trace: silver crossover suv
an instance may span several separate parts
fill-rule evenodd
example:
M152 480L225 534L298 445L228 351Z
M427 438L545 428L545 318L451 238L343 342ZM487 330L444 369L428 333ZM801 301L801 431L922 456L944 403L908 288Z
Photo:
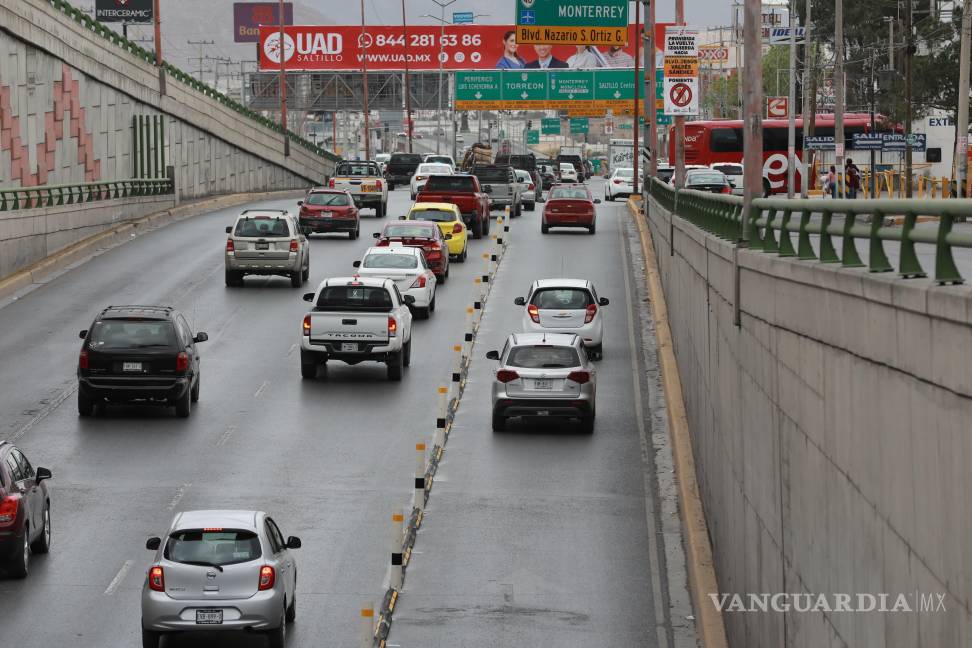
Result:
M518 333L509 336L502 351L489 351L485 357L499 361L492 387L492 426L494 431L504 431L509 417L526 416L544 418L579 419L583 430L588 433L593 432L596 409L596 371L589 358L582 339L576 334L543 333Z
M293 287L300 287L310 276L310 245L294 217L285 210L247 210L240 215L233 226L226 227L227 239L225 251L225 282L227 286L242 286L244 275L275 275L289 277Z
M271 648L283 648L287 626L296 617L296 563L289 550L301 547L300 539L292 536L285 540L276 523L264 512L231 510L186 511L176 515L165 538L149 538L146 549L157 551L143 587L141 604L143 648L158 648L162 634L183 631L247 630L267 633Z

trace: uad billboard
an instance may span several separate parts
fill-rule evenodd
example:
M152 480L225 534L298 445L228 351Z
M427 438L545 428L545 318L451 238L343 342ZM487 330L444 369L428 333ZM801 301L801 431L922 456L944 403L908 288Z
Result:
M517 45L513 27L501 25L452 25L442 28L433 25L395 26L341 26L307 25L286 26L281 44L279 25L261 25L259 59L261 71L279 70L283 53L287 71L358 71L366 64L370 71L404 71L407 60L410 70L438 70L440 65L446 70L519 69L561 69L634 68L635 26L629 24L629 42L623 47L574 46L545 44ZM664 34L664 24L659 24L655 34ZM661 37L656 37L656 43L662 44Z

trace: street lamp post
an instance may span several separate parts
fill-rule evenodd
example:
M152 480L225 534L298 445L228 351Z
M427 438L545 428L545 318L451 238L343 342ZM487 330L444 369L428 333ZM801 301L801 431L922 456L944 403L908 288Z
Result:
M283 0L279 1L279 41L280 63L279 83L280 89L281 111L281 124L283 131L284 146L283 153L285 157L290 156L290 148L288 128L286 72L285 21L284 4Z
M413 152L413 141L412 112L410 92L410 81L408 55L408 38L406 16L405 0L402 0L402 13L405 54L405 76L404 74L405 87L406 129L409 154Z
M441 153L441 123L442 101L443 54L445 18L445 9L456 2L458 0L434 0L432 1L440 7L441 15L438 19L440 23L439 76L438 81L438 101L436 135L436 154Z

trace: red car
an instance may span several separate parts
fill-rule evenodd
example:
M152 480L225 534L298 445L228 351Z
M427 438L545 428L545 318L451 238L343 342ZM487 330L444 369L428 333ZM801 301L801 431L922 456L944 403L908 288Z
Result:
M550 190L542 215L541 228L542 233L548 233L550 227L575 227L588 229L590 234L594 234L596 230L596 212L595 205L601 203L600 199L594 199L586 185L578 183L573 184L554 184Z
M299 201L299 225L304 234L308 236L313 233L347 232L351 240L357 239L360 233L360 216L352 196L347 191L328 189L312 189L303 201Z
M488 195L483 192L477 178L470 175L431 175L417 195L415 202L431 202L455 204L461 212L463 221L475 239L479 239L489 234L491 205Z
M449 256L446 241L438 224L430 221L411 221L387 223L381 232L374 233L378 246L388 246L394 243L399 243L405 246L421 248L424 252L429 268L434 272L439 283L445 283L449 273Z

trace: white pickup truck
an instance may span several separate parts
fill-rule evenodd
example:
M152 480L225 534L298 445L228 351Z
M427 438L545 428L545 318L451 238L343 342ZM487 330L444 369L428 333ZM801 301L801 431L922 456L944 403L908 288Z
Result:
M377 217L382 218L387 214L388 194L388 182L383 178L379 163L372 161L343 161L338 164L335 173L328 184L330 188L348 191L359 208L373 208Z
M388 380L401 381L403 368L410 365L412 317L409 307L415 301L411 295L402 296L394 281L386 278L344 277L325 279L313 293L307 293L302 297L314 306L303 318L300 335L301 376L306 379L316 378L319 367L331 358L353 365L366 361L386 363Z

